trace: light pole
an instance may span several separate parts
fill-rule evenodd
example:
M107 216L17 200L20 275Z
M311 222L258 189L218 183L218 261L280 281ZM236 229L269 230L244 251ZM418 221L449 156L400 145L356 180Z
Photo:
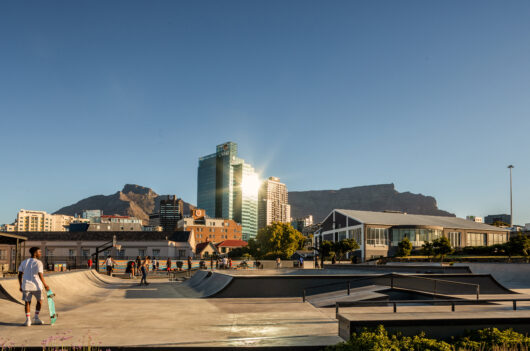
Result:
M510 227L513 227L513 210L512 191L512 170L514 167L513 165L509 165L507 168L509 169L510 173Z

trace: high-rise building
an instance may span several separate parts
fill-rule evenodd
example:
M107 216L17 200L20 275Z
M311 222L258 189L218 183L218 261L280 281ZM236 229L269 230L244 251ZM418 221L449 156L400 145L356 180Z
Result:
M243 240L248 240L257 236L257 226L258 214L257 206L258 198L259 178L253 167L237 156L237 143L227 142L216 147L216 153L199 158L197 198L197 206L205 211L208 216L214 218L232 219L241 224L243 233Z
M162 226L164 231L176 231L177 227L178 221L183 218L183 200L182 200L174 195L165 195L160 198L159 215L159 225Z
M301 232L307 227L311 226L314 224L312 215L309 215L304 217L293 219L291 222L291 226L292 224L293 228Z
M288 203L288 193L286 185L280 182L280 179L275 177L269 177L268 179L262 182L259 192L258 205L258 228L260 229L269 225L273 222L282 222L286 223L291 221L290 214L290 206Z

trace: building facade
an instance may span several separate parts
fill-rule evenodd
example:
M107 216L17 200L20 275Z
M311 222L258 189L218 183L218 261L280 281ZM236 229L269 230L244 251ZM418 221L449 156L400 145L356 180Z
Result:
M301 232L303 232L305 228L313 225L314 223L312 214L304 217L293 219L291 222L291 226L292 224L293 228Z
M505 243L509 240L509 230L481 223L469 221L462 218L380 212L360 211L336 209L331 212L322 223L322 227L314 236L314 245L319 245L323 241L338 241L348 238L352 238L359 244L360 249L353 253L362 261L393 255L397 250L398 243L406 237L410 240L414 248L420 248L425 242L434 240L443 236L448 238L454 248L469 246L486 246Z
M91 232L98 231L143 231L142 220L135 217L115 215L102 215L98 217L91 217L90 220L86 219L79 219L69 224L69 232L82 232L87 231Z
M483 217L474 216L470 215L472 216L466 216L466 220L468 220L479 223L484 223L484 221Z
M198 208L204 209L207 216L214 218L221 218L234 220L242 225L244 241L257 236L258 220L258 197L259 183L258 176L253 167L237 156L237 143L227 142L216 147L216 153L199 158L198 175L197 202Z
M73 222L77 220L75 217L61 214L49 214L44 211L35 211L22 209L18 212L15 224L15 229L17 232L40 231L50 232L51 231L68 231L68 226Z
M210 242L217 243L228 239L235 240L242 240L242 226L233 220L212 218L206 215L205 211L201 209L191 209L191 216L181 219L178 223L177 227L179 231L188 231L192 232L196 242L199 243Z
M269 177L268 179L262 182L259 192L258 201L258 229L264 228L274 222L278 222L287 223L291 221L291 209L288 203L288 193L286 185L280 182L280 179L276 177Z
M176 230L177 226L179 220L183 218L183 209L184 205L182 200L174 195L165 195L160 198L159 215L158 220L164 231L172 231Z
M510 226L511 220L511 216L508 214L498 214L496 215L489 215L484 218L484 222L487 224L494 225L494 224Z

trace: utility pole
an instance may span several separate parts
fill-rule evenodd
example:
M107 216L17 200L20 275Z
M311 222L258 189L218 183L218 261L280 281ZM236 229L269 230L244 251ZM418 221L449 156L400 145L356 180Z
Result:
M512 191L512 169L515 167L512 165L510 165L506 168L509 168L510 174L510 227L513 227L513 210Z

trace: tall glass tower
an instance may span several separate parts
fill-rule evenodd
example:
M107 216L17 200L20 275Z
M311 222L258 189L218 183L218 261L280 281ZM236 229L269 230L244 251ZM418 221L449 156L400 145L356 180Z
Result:
M257 174L252 166L237 156L237 143L227 142L216 147L216 153L199 158L197 200L197 206L205 210L208 216L218 218L232 219L241 224L243 240L248 240L257 236L258 212L257 205L260 182Z

